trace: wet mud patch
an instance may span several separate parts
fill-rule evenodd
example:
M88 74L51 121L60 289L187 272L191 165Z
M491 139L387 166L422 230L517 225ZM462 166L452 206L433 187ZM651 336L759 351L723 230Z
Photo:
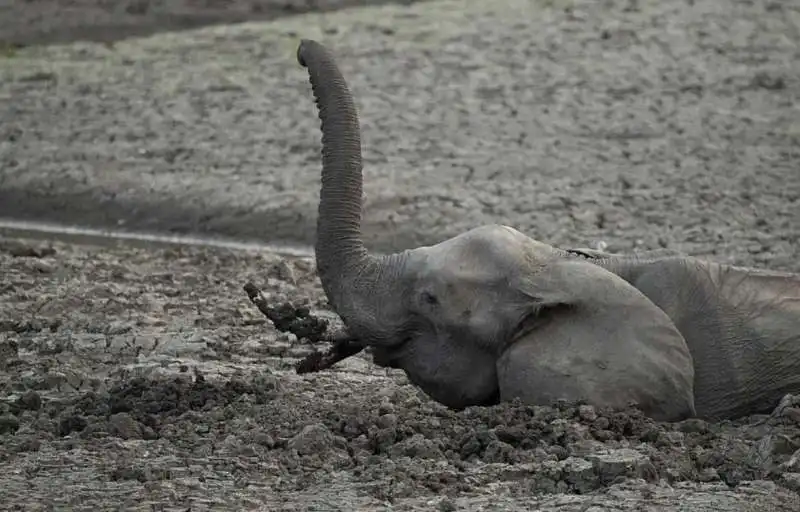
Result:
M190 0L125 0L112 2L95 0L43 0L31 1L1 0L0 8L0 55L26 45L66 43L73 41L90 41L110 43L129 37L145 36L160 32L185 30L203 26L269 20L310 12L331 11L357 6L393 3L409 4L420 0L327 0L323 2L304 0L234 0L198 2Z

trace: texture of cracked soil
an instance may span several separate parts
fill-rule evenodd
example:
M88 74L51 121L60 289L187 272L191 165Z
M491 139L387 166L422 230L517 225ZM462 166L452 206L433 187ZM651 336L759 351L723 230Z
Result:
M434 242L480 224L502 222L556 246L576 246L603 239L615 250L667 247L739 264L799 271L800 120L800 4L795 2L497 0L493 2L434 0L409 6L387 5L116 41L28 47L0 44L0 216L303 243L313 241L319 178L319 124L304 70L293 60L299 36L316 38L334 48L361 110L365 156L365 229L369 245L383 251ZM324 315L325 302L310 260L220 249L100 247L3 238L0 242L0 508L24 510L512 510L795 511L800 509L800 401L789 398L774 414L718 424L692 420L676 424L657 424L631 411L600 411L576 404L532 408L513 404L451 412L431 402L396 372L375 368L364 353L319 374L297 376L292 367L312 347L276 330L249 303L241 285L252 280L275 304L290 301ZM224 23L257 5L287 5L293 2L145 2L143 15L123 2L11 2L0 2L0 41L49 44L79 36L103 41L180 26L182 13L214 10ZM362 2L296 2L309 8ZM191 14L197 25L215 21Z
M611 0L599 1L559 0L440 0L298 15L267 22L212 27L103 44L81 43L7 50L0 65L0 215L146 230L200 233L274 242L312 243L318 202L320 132L306 71L295 58L299 37L315 38L332 47L354 93L362 119L365 172L365 238L373 249L392 250L436 242L478 225L502 222L553 245L576 245L603 238L614 249L668 247L724 260L797 270L800 215L800 100L800 2Z
M533 408L512 404L453 412L430 401L397 372L371 366L367 355L355 356L320 374L296 376L292 365L313 347L291 335L279 334L249 302L241 286L252 280L274 305L288 301L325 317L325 302L310 260L220 249L101 247L6 239L0 245L0 267L4 272L0 298L0 484L4 509L249 510L520 510L643 510L797 510L800 485L800 400L790 398L773 414L713 425L696 419L673 424L658 424L633 411L606 411L575 403Z

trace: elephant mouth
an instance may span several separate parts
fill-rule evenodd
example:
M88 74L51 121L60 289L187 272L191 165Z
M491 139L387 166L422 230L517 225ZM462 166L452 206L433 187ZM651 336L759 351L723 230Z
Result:
M409 337L402 339L399 343L388 346L377 346L372 348L373 362L377 365L383 367L396 369L401 368L401 361L405 351L412 339Z

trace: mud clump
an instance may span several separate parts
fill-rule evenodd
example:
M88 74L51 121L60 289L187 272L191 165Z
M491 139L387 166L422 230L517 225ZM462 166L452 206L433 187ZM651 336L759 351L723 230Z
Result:
M113 414L108 418L109 433L114 436L127 440L132 439L152 439L156 437L155 432L149 427L143 425L137 421L128 413L122 412Z
M366 346L359 340L348 335L345 328L335 332L328 332L329 321L310 314L308 307L297 307L287 302L276 307L270 305L261 290L249 281L243 287L251 302L272 322L274 327L280 332L291 332L299 339L305 339L312 344L322 342L331 344L330 348L323 352L315 350L307 355L295 365L295 369L298 374L318 372L328 368L343 360L355 355L362 351Z
M526 492L583 494L633 479L649 482L721 482L732 488L745 481L768 479L781 482L782 467L800 445L797 428L772 419L765 427L784 444L777 449L761 436L760 442L749 440L729 424L712 425L695 419L669 425L652 421L636 408L621 410L597 409L585 404L560 404L554 407L533 407L516 404L505 404L488 408L473 408L457 413L436 407L422 407L417 415L409 407L384 403L381 410L339 418L326 424L335 433L340 433L354 449L356 467L378 479L379 469L388 460L393 471L413 460L447 461L450 470L446 479L452 483L467 481L467 467L486 464L498 467L496 479L526 481ZM427 481L417 483L431 491L442 486ZM785 426L788 433L778 433Z
M179 377L155 381L140 377L121 382L111 387L107 394L101 395L89 393L80 398L75 405L76 409L89 416L100 416L110 418L115 431L131 435L136 428L129 425L133 420L152 430L157 435L164 423L189 411L206 411L227 405L244 395L250 396L257 405L273 398L277 383L267 378L260 379L255 382L246 382L242 379L232 379L221 382L208 382L203 375L197 374L194 379Z
M12 406L12 409L36 411L40 409L42 405L42 397L35 391L28 391L21 395Z
M0 443L17 453L40 450L42 443L61 443L64 448L123 440L162 443L148 449L182 450L204 460L223 460L247 473L251 461L272 465L279 474L292 475L269 483L276 492L310 490L343 471L356 478L373 499L395 501L433 493L452 497L487 486L502 486L510 496L562 494L584 495L628 482L717 483L732 489L754 480L769 480L786 489L792 488L800 457L800 427L788 413L734 422L709 423L695 418L674 424L656 422L634 407L619 410L596 408L587 404L560 402L550 407L506 403L491 407L475 407L455 412L426 399L409 384L387 391L364 389L349 402L308 399L307 392L317 387L311 381L306 388L285 388L274 374L253 372L247 375L212 379L186 372L173 376L121 378L104 392L88 391L68 400L48 400L33 392L25 392L5 406L17 412L0 415ZM106 472L110 481L144 483L171 479L184 470L145 463L124 463L124 459Z
M82 432L89 424L88 420L83 416L71 414L69 415L62 416L58 424L58 435L62 437L68 436L74 432Z
M249 281L242 287L250 300L273 325L277 331L285 333L292 333L299 339L307 339L310 343L324 341L329 325L328 321L311 314L310 309L305 306L296 306L289 302L284 302L276 306L270 305L261 290Z
M13 434L18 430L20 425L17 417L11 414L8 414L0 416L0 435Z
M290 303L286 302L271 308L268 318L279 332L288 332L294 334L299 340L304 338L313 343L322 340L328 328L328 320L311 315L309 308L302 306L296 306Z
M26 392L5 406L11 412L0 416L0 435L15 434L20 428L20 417L24 416L30 424L27 428L49 430L57 437L76 435L86 438L94 438L111 436L123 439L158 439L163 428L171 426L176 419L189 412L198 411L203 413L227 406L245 396L251 404L262 404L276 397L277 382L268 375L257 376L248 382L239 377L219 382L209 382L199 373L193 379L185 376L170 378L149 379L140 377L115 383L106 393L89 391L69 401L59 400L43 401L40 395L34 391Z

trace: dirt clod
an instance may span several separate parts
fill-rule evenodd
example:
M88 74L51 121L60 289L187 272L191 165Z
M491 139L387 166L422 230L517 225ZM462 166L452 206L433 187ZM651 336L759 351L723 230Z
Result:
M0 416L0 435L14 434L19 428L19 422L16 416L9 414L4 415Z
M329 325L328 321L311 314L308 308L304 306L295 306L289 303L284 303L278 306L270 306L262 291L250 282L243 287L250 300L272 323L279 332L291 332L300 339L306 339L309 343L326 342L331 343L331 347L327 351L322 352L315 349L295 365L295 369L298 374L312 373L324 370L345 359L359 353L364 349L364 345L347 334L346 330L341 330L331 334L328 329ZM274 355L283 355L289 348L285 346L273 345L268 351Z
M29 390L19 397L14 404L14 408L20 410L27 410L36 411L40 409L42 405L42 400L40 394L33 390Z
M246 283L244 289L250 299L269 320L279 332L293 333L299 340L304 338L313 343L323 340L329 324L327 320L310 314L310 310L305 306L296 306L288 302L284 302L274 306L269 304L261 291L253 283Z
M58 435L63 437L71 434L74 432L82 432L89 424L88 420L84 417L79 415L68 415L63 417L59 420L58 427Z
M141 439L143 436L143 430L149 428L144 426L133 418L130 414L123 412L111 415L108 421L109 425L109 433L123 439Z

